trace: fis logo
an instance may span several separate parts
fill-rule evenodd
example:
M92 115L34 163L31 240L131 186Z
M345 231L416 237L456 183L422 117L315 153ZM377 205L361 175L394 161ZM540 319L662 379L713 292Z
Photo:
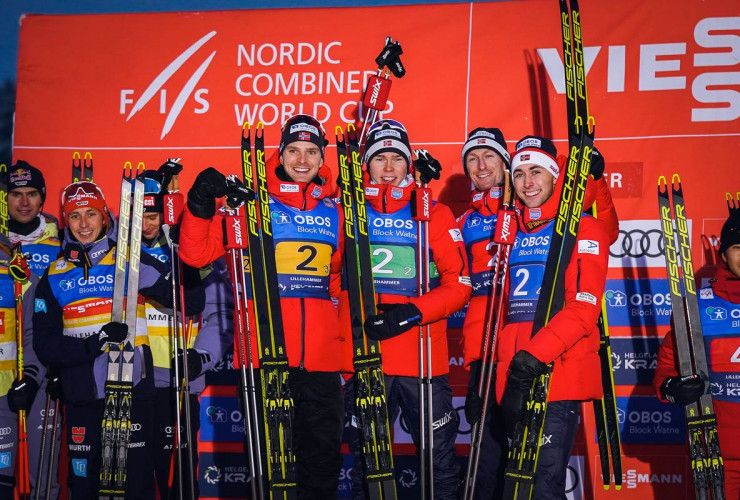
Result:
M211 31L198 40L181 53L164 68L151 82L134 104L135 89L122 89L120 95L120 115L128 113L127 122L147 105L155 96L159 93L159 114L167 114L161 133L160 139L164 138L171 130L191 95L198 106L192 111L196 114L204 114L209 110L210 104L206 99L208 88L195 88L216 55L216 50L212 51L209 55L191 75L168 109L167 91L164 87L168 80L202 47L216 35L216 31ZM128 107L133 103L133 107L128 112Z

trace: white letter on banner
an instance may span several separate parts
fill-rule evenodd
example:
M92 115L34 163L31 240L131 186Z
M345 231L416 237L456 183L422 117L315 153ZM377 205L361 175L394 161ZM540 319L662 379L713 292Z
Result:
M537 53L543 64L551 82L554 88L558 94L564 94L565 90L564 70L562 60L557 49L553 48L545 48L543 49L537 49ZM584 47L584 62L587 76L601 48L600 45L596 47Z
M683 89L686 88L686 79L684 76L664 77L657 77L656 74L660 72L675 71L680 71L680 60L676 59L669 59L658 60L658 56L671 55L681 55L686 53L686 43L668 43L664 44L645 44L640 46L639 87L639 91Z
M740 30L740 17L732 17L730 18L709 18L699 21L696 26L694 32L694 37L697 44L702 47L707 48L728 48L732 50L728 51L716 51L709 53L699 54L695 54L694 59L694 65L698 67L713 66L730 66L740 64L740 36L729 34L711 34L712 31L721 31Z
M709 87L719 86L740 85L740 72L727 72L723 73L705 73L697 77L692 84L692 94L697 101L704 103L726 103L730 106L706 108L692 108L692 122L718 121L733 121L740 117L740 92L728 88L720 89L710 89Z

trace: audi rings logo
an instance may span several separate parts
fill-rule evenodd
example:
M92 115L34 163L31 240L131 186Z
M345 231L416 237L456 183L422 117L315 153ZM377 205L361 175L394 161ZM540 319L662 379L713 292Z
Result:
M1 428L0 429L0 436L3 436L10 435L12 431L11 427L3 427Z
M616 241L611 245L609 267L665 267L664 248L660 220L652 219L650 220L632 220L620 221L619 234ZM689 220L689 234L692 225Z
M662 238L662 233L660 229L654 229L644 230L638 229L624 230L620 229L618 239L610 248L610 256L617 258L622 258L629 257L633 258L648 257L658 257L663 255L664 249L664 244Z
M139 423L132 423L130 427L131 431L132 432L136 432L141 430L141 424Z

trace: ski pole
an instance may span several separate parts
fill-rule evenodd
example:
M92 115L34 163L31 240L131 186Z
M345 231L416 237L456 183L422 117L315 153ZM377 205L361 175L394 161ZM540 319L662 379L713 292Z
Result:
M51 395L47 394L45 405L42 431L39 458L37 468L37 474L35 484L35 494L34 496L35 500L39 500L40 496L42 479L45 461L47 437L48 433L49 414L51 407ZM49 453L53 455L53 442Z
M178 290L181 284L178 262L177 245L170 236L170 229L179 223L179 213L174 209L175 205L182 207L182 196L178 189L178 176L174 174L168 187L168 193L165 197L164 203L169 209L165 211L165 224L169 227L164 231L170 250L170 259L172 276L171 280L172 290L173 312L172 318L173 324L171 331L170 341L173 351L173 359L176 360L173 367L175 383L175 438L173 459L177 468L177 475L180 483L177 488L178 492L178 498L182 500L183 496L182 486L183 482L182 451L182 425L181 412L183 389L183 382L180 374L178 356L180 346L179 341L184 325L184 303L181 302L183 311L178 315ZM170 466L170 477L168 482L171 487L174 474L174 467Z
M30 277L30 272L19 245L13 249L13 257L9 266L9 270L14 280L14 286L16 321L17 363L18 381L23 380L24 376L23 316L22 302L23 298L23 285ZM30 481L27 425L26 410L18 410L18 451L16 468L18 472L17 492L20 499L30 498Z
M243 249L247 247L244 232L246 221L240 210L227 210L227 215L224 220L226 228L226 248L230 258L229 267L232 279L234 298L234 317L238 339L238 343L240 367L240 388L248 451L248 458L252 479L251 484L252 498L264 499L264 495L259 437L256 427L256 402L253 355L248 322L248 310L246 306L246 282L244 276L244 256Z
M362 103L366 111L359 137L359 146L361 151L366 136L366 132L371 125L377 121L379 113L385 109L392 82L389 77L387 68L390 68L396 77L400 78L406 74L399 56L403 53L400 43L392 41L391 37L386 37L385 45L375 61L378 66L377 74L369 76Z
M433 407L432 384L432 358L431 325L419 325L418 359L419 363L419 441L420 445L421 499L434 498L433 469ZM428 224L431 217L432 194L427 185L421 182L420 173L416 171L416 187L412 204L413 218L417 223L417 292L419 297L429 292L430 275Z
M470 500L474 499L486 413L490 398L492 380L495 367L493 361L498 333L503 325L504 297L508 276L508 264L511 248L514 242L517 227L516 216L511 202L512 194L509 170L505 170L503 205L498 212L494 240L497 244L492 287L484 334L482 368L478 385L478 396L483 400L483 409L480 419L473 426L471 434L471 450L466 473L465 484L465 499Z
M53 411L52 409L54 415L51 436L50 450L47 469L46 483L45 500L49 500L51 498L52 486L55 469L54 470L55 455L54 451L57 438L57 433L59 429L59 421L60 399L58 398L52 398L54 402Z

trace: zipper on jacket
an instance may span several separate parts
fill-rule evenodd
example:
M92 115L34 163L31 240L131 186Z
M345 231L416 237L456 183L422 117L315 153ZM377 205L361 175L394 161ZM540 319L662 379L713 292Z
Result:
M301 355L299 367L302 371L304 369L305 349L305 309L304 298L300 298L301 310Z

